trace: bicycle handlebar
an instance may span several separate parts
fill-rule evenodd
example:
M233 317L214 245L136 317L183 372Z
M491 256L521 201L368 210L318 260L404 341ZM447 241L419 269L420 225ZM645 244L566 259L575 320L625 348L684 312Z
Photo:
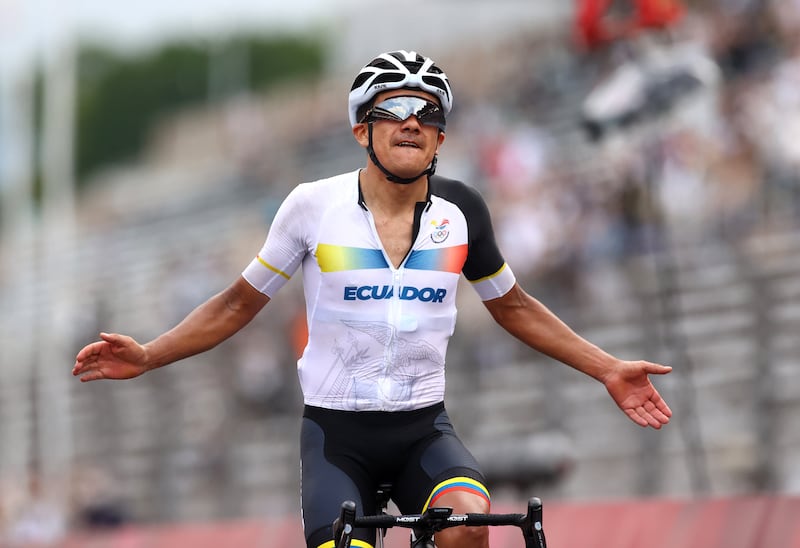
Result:
M482 526L486 525L509 526L522 526L527 516L523 514L514 513L510 514L458 514L440 515L426 513L417 515L384 515L355 517L353 527L379 529L398 527L405 528L412 528L429 525L436 531L457 526ZM451 510L448 508L437 508L437 510Z
M451 508L429 508L424 514L398 515L387 514L355 517L355 505L351 500L343 503L340 517L335 526L337 538L341 535L351 536L353 528L386 529L396 527L416 529L432 534L445 529L458 526L515 526L521 528L526 548L547 548L542 525L542 502L537 496L529 499L527 513L493 514L474 513L460 514L453 514Z

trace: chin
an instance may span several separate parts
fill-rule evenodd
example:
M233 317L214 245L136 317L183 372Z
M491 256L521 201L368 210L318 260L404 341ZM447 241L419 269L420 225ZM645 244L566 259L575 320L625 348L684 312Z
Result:
M427 165L419 168L411 169L390 169L391 172L398 176L402 178L407 178L416 176L423 172L427 169Z
M405 177L409 177L424 171L430 166L430 160L426 161L422 161L418 158L413 161L400 161L392 164L391 167L387 166L395 174Z

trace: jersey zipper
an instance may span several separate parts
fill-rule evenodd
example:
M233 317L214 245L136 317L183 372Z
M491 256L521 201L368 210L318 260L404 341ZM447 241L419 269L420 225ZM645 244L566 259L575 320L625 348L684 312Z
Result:
M431 202L418 202L416 206L410 247L397 268L395 268L382 243L372 214L367 207L363 205L372 233L390 270L392 290L392 297L389 302L386 321L390 327L391 334L384 348L383 365L379 381L384 402L383 409L388 409L387 389L391 388L391 368L396 361L395 356L397 344L397 339L403 315L403 306L400 297L403 284L405 269L405 264L415 246L419 233L422 219Z
M410 253L410 249L398 267L395 268L382 243L372 214L367 207L363 206L371 231L389 269L391 278L392 294L387 310L386 321L391 333L384 346L382 366L377 383L380 388L382 402L381 409L385 410L389 409L387 394L391 384L391 365L394 361L394 355L396 344L397 327L401 316L401 302L399 298L402 285L404 264Z

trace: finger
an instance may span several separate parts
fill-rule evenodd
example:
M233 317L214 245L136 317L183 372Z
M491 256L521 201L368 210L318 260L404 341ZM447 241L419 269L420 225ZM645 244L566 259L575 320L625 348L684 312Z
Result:
M652 409L649 410L650 415L661 424L667 424L669 421L669 416L660 409L654 405Z
M651 416L661 425L665 425L669 423L670 417L660 411L660 410L656 409L651 412Z
M655 410L654 406L651 402L647 402L644 406L639 406L633 409L626 410L626 414L635 422L642 427L647 427L649 426L655 429L659 429L666 423L663 423L652 414L651 410Z
M96 380L104 379L105 377L101 370L94 370L83 374L80 378L80 382L85 383L83 382L88 382Z
M647 427L649 422L645 419L634 409L625 409L624 411L629 418L634 422L639 425L643 427Z
M78 375L85 371L90 367L90 363L86 360L76 360L72 370L72 375ZM97 363L94 360L93 363Z
M72 370L73 375L77 375L97 367L98 361L96 357L90 357L89 359L83 360L76 360Z
M76 361L83 361L91 357L99 354L102 347L106 343L102 341L97 341L99 342L90 343L80 350L76 356Z
M100 336L102 340L113 345L117 345L121 344L124 337L122 335L115 333L110 333L100 332Z
M644 422L644 426L649 426L656 429L656 430L660 430L663 424L654 417L653 414L643 407L636 407L636 413L641 417Z
M655 374L660 375L667 374L672 371L672 367L648 362L645 365L645 372L649 374Z
M640 406L636 408L636 413L642 418L646 425L658 429L661 427L661 423L654 418L649 408L654 409L654 405L650 402L646 402L644 406Z
M656 408L659 411L668 418L672 416L673 412L666 402L658 394L656 399L654 397L653 401Z
M669 418L657 405L654 401L649 401L645 403L644 408L645 413L647 413L647 417L649 424L655 428L659 428L663 425L668 424Z

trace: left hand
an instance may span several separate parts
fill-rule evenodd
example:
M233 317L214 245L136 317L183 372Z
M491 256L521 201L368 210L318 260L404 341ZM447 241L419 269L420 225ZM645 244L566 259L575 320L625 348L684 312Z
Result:
M623 361L602 380L608 392L621 410L633 421L643 427L651 427L655 429L659 429L668 423L672 415L672 411L650 381L648 375L653 374L661 375L669 373L673 368L645 361Z
M80 382L87 382L102 379L129 379L139 376L147 371L147 352L145 348L131 337L113 333L100 333L101 340L87 345L77 354L72 374L80 377Z

